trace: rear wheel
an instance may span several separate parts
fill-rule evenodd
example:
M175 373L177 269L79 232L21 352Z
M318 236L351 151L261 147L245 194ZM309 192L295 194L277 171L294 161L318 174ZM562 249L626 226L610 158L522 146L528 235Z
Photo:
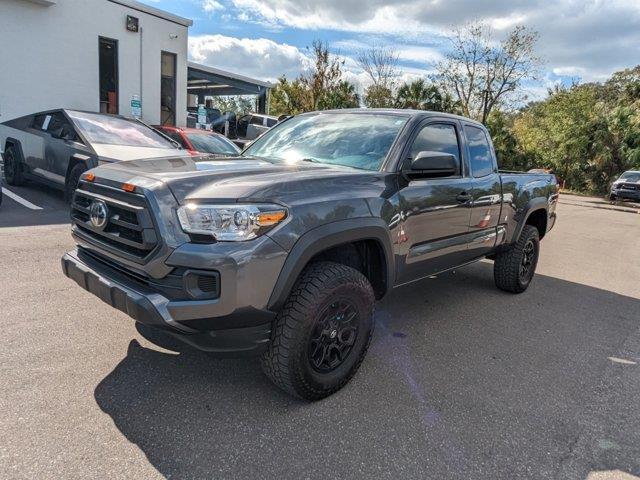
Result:
M496 258L494 264L494 278L496 286L503 290L515 293L520 293L525 291L528 287L534 275L539 255L539 231L534 227L529 225L525 225L517 242L507 250L496 254Z
M78 163L73 167L68 176L65 186L65 199L69 204L72 201L74 192L78 185L80 178L83 173L87 171L87 166L83 163Z
M262 366L267 376L277 385L290 394L309 400L317 400L333 394L345 385L355 374L366 354L373 331L374 292L369 282L359 271L344 265L331 262L319 262L311 265L302 273L284 307L274 322L269 349L262 355Z
M4 175L8 184L12 186L20 186L25 183L18 155L14 146L8 146L5 150L3 157L4 159Z

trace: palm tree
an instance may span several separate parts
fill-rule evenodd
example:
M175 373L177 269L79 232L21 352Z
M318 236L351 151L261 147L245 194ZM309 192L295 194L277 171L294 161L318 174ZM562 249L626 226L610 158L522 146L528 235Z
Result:
M428 84L422 79L418 79L411 82L403 84L398 90L396 97L396 105L400 108L405 108L427 110L454 113L459 113L459 106L448 93L441 92L436 85Z

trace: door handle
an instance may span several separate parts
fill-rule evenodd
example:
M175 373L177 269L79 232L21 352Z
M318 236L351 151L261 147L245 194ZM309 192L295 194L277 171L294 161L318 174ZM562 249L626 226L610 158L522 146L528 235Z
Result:
M466 192L462 192L456 196L456 200L461 203L465 203L472 199L470 194Z

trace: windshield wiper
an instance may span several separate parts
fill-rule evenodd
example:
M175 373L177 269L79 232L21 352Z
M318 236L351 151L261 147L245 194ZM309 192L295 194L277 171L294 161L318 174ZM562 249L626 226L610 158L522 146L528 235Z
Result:
M310 158L303 158L300 160L306 162L319 163L325 163L321 161L314 158L308 157Z

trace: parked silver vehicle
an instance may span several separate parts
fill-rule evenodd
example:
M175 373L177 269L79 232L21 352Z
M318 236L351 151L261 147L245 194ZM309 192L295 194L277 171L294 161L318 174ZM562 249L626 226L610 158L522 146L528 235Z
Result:
M141 122L120 116L63 109L58 109L24 116L0 124L0 144L4 149L4 166L6 182L10 185L22 185L27 179L65 190L65 198L70 199L82 173L101 164L125 160L181 156L189 154L167 137Z

